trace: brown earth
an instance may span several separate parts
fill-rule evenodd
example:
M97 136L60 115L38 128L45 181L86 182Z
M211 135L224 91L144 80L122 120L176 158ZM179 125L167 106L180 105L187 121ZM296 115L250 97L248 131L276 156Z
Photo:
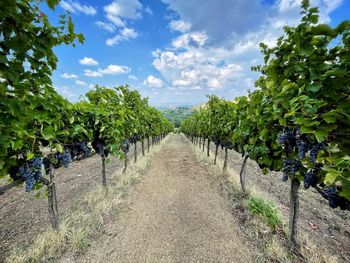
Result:
M151 166L143 179L129 195L127 203L119 213L117 219L105 226L107 234L101 236L93 242L84 255L62 260L60 262L238 262L253 262L246 240L240 234L238 223L232 215L229 203L220 193L218 186L210 177L207 170L196 161L191 149L187 144L183 136L171 136L160 152L155 155Z

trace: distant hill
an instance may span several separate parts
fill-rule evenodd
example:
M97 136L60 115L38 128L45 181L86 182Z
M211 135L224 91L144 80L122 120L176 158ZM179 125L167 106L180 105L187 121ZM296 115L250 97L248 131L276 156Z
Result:
M194 112L194 108L192 107L178 107L174 108L166 108L160 109L164 116L173 123L175 127L180 127L182 121L192 114Z

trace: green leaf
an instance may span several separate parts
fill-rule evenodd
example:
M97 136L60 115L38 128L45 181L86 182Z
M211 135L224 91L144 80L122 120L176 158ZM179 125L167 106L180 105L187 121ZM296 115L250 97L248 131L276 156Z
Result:
M322 87L322 84L320 83L315 83L307 85L307 90L314 93L318 92Z
M72 124L73 124L74 120L75 120L74 116L69 116L69 123Z
M337 178L340 174L340 172L338 171L332 170L334 171L331 171L327 172L327 173L324 180L325 184L329 185L333 185L335 182Z
M346 190L342 190L339 194L341 196L347 199L348 200L350 200L350 189L344 189Z
M31 160L35 155L32 153L27 153L27 160Z
M315 135L316 138L318 142L322 142L326 140L325 139L328 135L328 131L322 130L316 130Z
M314 132L314 129L306 126L301 126L301 132L307 134L314 134L315 130Z
M44 139L47 140L54 139L55 137L55 131L53 127L52 126L48 126L41 132Z

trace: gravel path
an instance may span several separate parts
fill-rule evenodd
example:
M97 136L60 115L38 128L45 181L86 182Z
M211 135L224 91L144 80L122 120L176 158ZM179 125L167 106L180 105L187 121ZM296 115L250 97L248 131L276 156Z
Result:
M221 195L216 185L210 178L206 170L197 162L184 138L179 135L172 135L160 152L154 156L154 160L143 180L130 192L127 203L121 211L116 221L110 222L104 234L94 241L84 255L74 259L74 262L237 262L252 262L244 238L239 235L239 227L235 221L228 203Z

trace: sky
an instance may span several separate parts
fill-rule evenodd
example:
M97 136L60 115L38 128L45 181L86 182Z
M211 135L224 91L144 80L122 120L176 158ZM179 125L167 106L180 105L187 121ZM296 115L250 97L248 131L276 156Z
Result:
M231 100L254 89L254 82L258 77L257 73L250 71L251 66L262 64L262 56L259 49L260 42L273 46L277 38L282 35L284 25L296 25L300 18L300 0L147 0L102 0L98 1L78 0L62 0L53 12L44 7L43 11L47 14L54 25L59 15L66 11L70 12L77 32L85 34L85 42L74 47L63 45L54 49L59 61L57 70L53 73L53 84L57 91L73 103L97 84L109 88L127 84L133 89L138 89L143 97L149 97L150 104L157 107L190 106L205 102L207 95L213 94ZM350 19L350 0L312 0L312 5L320 7L320 22L336 25L343 20Z

